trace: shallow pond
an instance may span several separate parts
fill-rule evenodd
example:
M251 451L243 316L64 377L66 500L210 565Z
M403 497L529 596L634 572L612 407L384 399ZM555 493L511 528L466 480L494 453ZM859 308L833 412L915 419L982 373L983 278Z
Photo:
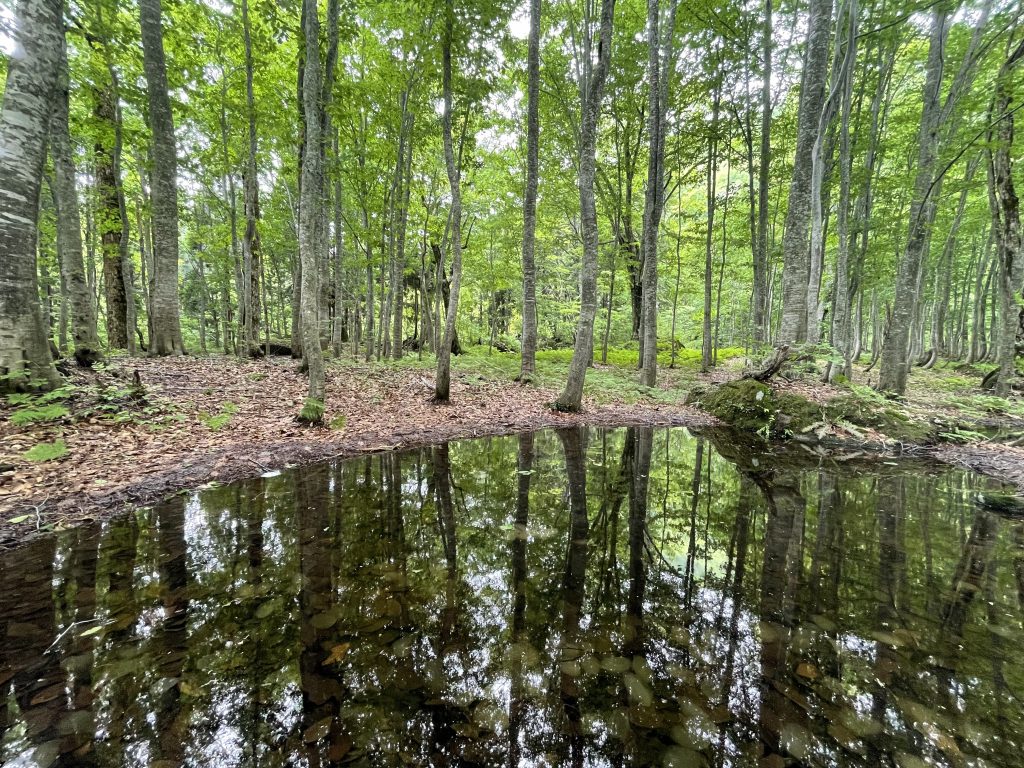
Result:
M993 484L975 475L929 464L839 461L740 443L725 433L632 428L555 431L472 441L307 467L176 497L158 507L40 540L0 557L0 758L4 766L265 766L382 765L625 766L1021 766L1024 735L1024 524L997 517L974 502Z

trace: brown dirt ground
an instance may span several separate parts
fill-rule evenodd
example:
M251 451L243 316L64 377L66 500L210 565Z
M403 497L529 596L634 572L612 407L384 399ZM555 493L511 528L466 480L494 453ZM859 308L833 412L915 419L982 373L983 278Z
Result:
M586 397L582 414L557 413L548 406L559 394L553 390L455 372L449 405L432 404L433 382L422 370L353 365L328 369L326 421L343 414L346 424L340 429L306 427L294 419L303 402L306 384L294 361L286 358L246 361L226 357L121 359L101 373L72 371L72 382L81 385L102 383L125 390L136 370L146 391L145 404L126 401L121 413L139 412L139 419L117 424L98 415L42 426L15 426L10 422L11 407L0 405L0 463L8 470L0 473L0 547L12 545L41 529L65 527L157 501L167 495L207 483L251 476L289 465L478 436L506 434L543 427L633 424L707 426L717 422L697 409L675 404L599 404ZM37 463L26 461L20 454L37 442L63 439L69 452L60 459ZM227 401L238 407L225 426L215 430L206 423ZM140 410L150 405L176 416L157 429ZM90 404L72 401L73 412Z

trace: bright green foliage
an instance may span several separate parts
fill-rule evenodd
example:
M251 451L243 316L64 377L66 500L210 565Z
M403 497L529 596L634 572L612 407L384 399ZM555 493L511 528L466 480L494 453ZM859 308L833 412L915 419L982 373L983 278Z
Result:
M64 440L59 439L51 443L38 443L28 450L21 454L21 458L31 462L44 462L54 460L64 456L69 452Z
M299 421L307 424L316 425L322 424L325 413L325 406L323 402L312 398L307 398L304 402L303 406L298 416Z
M11 422L16 425L22 425L39 422L47 422L59 420L70 413L65 406L58 403L50 403L44 405L23 407L16 410L11 416Z
M238 405L232 402L228 401L221 405L220 409L216 413L210 414L200 414L199 418L208 428L214 431L218 431L227 425L231 420L232 416L238 412Z

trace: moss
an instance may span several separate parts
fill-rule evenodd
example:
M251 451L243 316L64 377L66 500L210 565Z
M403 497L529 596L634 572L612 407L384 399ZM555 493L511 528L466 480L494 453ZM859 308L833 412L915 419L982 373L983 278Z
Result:
M802 398L792 395L778 395L768 386L751 378L729 382L710 389L693 389L687 399L687 404L696 404L729 425L745 431L776 437L815 421L809 415L807 406L817 407Z
M826 418L832 422L846 421L855 426L870 428L881 433L891 440L907 443L928 443L935 439L935 428L931 425L914 420L898 408L890 404L882 404L873 399L853 393L838 397L829 402L825 409Z
M687 398L687 403L697 405L731 426L767 437L779 438L802 433L817 424L846 422L853 425L877 430L890 439L910 443L926 443L934 439L935 429L931 425L913 420L893 405L853 393L841 396L824 405L816 403L796 394L775 391L769 386L749 379L734 381L708 389L693 389Z
M309 424L322 424L325 411L325 406L323 401L312 398L307 398L298 416L299 421Z

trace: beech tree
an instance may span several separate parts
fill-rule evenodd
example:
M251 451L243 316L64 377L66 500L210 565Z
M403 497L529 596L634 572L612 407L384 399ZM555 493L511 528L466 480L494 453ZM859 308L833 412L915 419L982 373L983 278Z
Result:
M611 46L614 18L615 0L602 0L597 39L596 63L591 62L592 35L589 17L584 16L584 53L580 86L580 129L578 182L580 206L580 225L583 247L580 275L580 312L576 330L576 337L566 385L555 404L556 409L567 411L578 411L581 407L586 371L593 359L593 335L597 296L598 247L599 239L594 184L599 117L604 86L611 59Z
M706 15L668 0L463 0L432 4L331 1L319 9L316 75L302 4L95 1L68 9L66 87L50 96L48 181L34 225L35 293L26 288L46 340L84 362L139 352L292 356L311 369L311 403L322 403L347 358L370 362L415 356L401 364L436 370L431 393L444 400L460 370L508 358L519 381L566 384L556 405L573 411L597 384L586 369L594 364L634 371L637 384L672 388L694 367L753 365L767 344L797 344L819 377L903 392L914 371L956 362L1013 396L1021 342L1008 343L1014 270L1005 267L1015 240L1009 192L1020 188L1010 124L993 99L1017 98L1020 65L1003 68L1019 41L1019 7L994 0L918 6L903 0L730 0ZM21 62L0 30L2 86L15 99ZM3 19L20 17L14 0L0 0ZM659 350L670 358L671 376L658 370ZM306 75L320 84L307 94Z
M21 0L17 7L15 39L21 55L10 60L0 112L0 254L0 356L1 389L52 388L59 383L40 312L36 266L36 248L40 193L47 139L57 88L59 63L63 46L61 0Z
M160 0L139 0L139 7L152 143L153 168L151 172L153 216L153 276L151 301L152 315L150 320L152 335L150 353L160 355L176 355L185 353L180 326L178 278L179 247L178 237L177 153L173 118L168 91Z

